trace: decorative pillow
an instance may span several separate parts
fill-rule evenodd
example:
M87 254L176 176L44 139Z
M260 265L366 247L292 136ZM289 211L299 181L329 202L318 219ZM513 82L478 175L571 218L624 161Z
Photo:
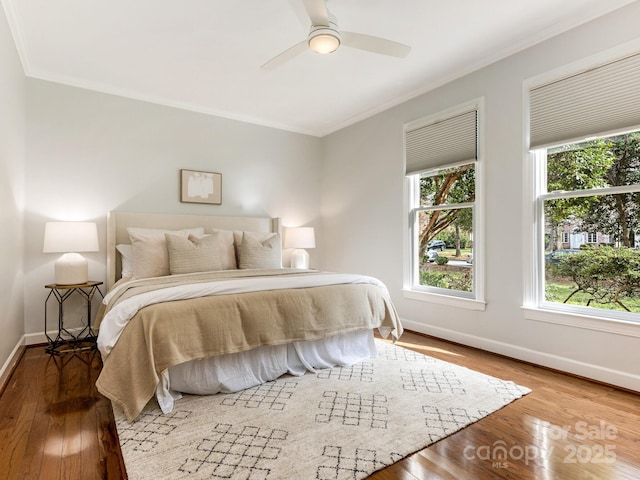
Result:
M168 251L164 234L168 233L186 237L190 234L203 236L205 228L199 227L175 231L162 229L149 229L145 228L129 227L127 229L133 248L133 278L137 279L160 276L170 275Z
M281 268L282 264L281 256L281 244L280 235L276 233L271 233L267 238L264 233L243 232L242 239L238 249L238 265L240 269L260 269Z
M211 232L218 235L220 251L219 250L222 267L223 270L238 269L234 244L234 235L232 230L211 229Z
M133 277L133 246L128 244L121 244L116 246L116 250L120 253L121 263L121 278Z
M201 237L190 235L186 238L178 235L166 234L165 235L169 257L170 273L173 275L200 272L222 270L222 266L219 253L220 245L218 234L215 233Z

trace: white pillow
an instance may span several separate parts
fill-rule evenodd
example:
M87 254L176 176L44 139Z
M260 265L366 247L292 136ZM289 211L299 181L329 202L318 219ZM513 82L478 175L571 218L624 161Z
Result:
M128 244L121 244L116 246L117 251L120 253L121 263L121 278L133 277L133 246Z
M243 232L242 239L238 249L238 265L240 269L264 269L281 268L282 264L282 253L280 235L276 233L267 234L265 239L265 233Z
M198 237L194 235L190 235L186 238L180 235L166 234L165 235L169 257L170 275L222 270L222 266L219 251L219 236L216 232L202 237Z
M165 276L170 274L169 263L169 257L165 237L165 233L169 233L186 237L190 234L202 236L204 233L204 228L200 227L178 230L153 229L133 227L126 228L133 247L133 278L137 279L161 276Z
M223 270L238 269L234 244L234 233L230 230L212 229L210 233L218 234L219 248L220 257L222 268Z

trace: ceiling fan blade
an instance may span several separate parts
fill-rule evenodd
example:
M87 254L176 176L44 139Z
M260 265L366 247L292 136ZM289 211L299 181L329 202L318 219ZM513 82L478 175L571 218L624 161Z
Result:
M404 58L409 54L411 47L394 41L374 36L352 32L341 31L342 44L350 47L384 55Z
M307 11L301 0L289 0L289 4L292 10L306 31L309 27L310 19Z
M303 0L304 5L313 26L329 26L329 13L326 4L326 0Z
M261 68L267 70L271 70L283 64L299 55L307 50L308 48L307 40L304 40L284 51L279 54L261 66Z

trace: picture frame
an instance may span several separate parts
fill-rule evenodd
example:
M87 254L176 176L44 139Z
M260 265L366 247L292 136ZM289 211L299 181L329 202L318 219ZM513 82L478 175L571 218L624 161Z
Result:
M180 169L180 201L184 203L194 203L222 205L222 173L200 171L194 170Z

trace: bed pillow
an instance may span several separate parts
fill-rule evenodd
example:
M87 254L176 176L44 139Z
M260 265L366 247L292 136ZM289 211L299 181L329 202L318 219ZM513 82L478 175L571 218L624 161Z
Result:
M116 250L120 253L121 263L121 278L133 277L133 246L128 244L121 244L116 246Z
M232 230L211 229L211 233L218 234L220 258L223 270L236 269L238 268L237 264L235 248L234 247L234 235Z
M133 249L133 278L138 279L170 275L168 251L164 234L168 233L186 237L190 234L203 236L204 232L204 228L200 227L178 230L154 229L132 227L127 228Z
M220 257L220 248L219 235L216 233L199 237L194 235L190 235L186 238L179 235L165 234L169 258L170 275L222 270L222 265Z
M281 268L282 264L281 245L280 235L276 233L269 234L248 232L243 232L241 243L238 246L238 265L240 269L262 269Z

